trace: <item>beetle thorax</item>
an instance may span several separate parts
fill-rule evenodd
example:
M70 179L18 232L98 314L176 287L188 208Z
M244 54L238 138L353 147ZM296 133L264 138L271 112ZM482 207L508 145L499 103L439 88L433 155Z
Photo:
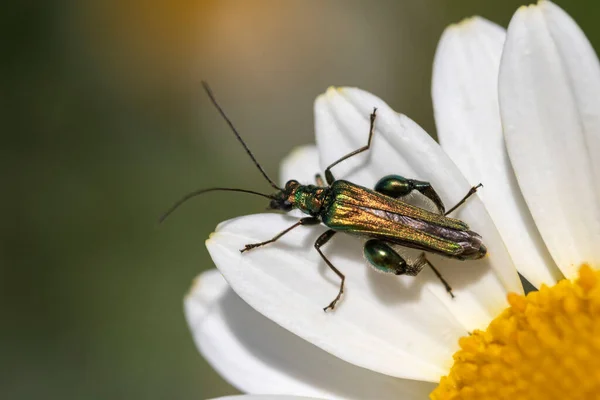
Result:
M310 185L299 185L294 192L294 206L305 213L314 216L319 214L324 205L328 192L327 188Z

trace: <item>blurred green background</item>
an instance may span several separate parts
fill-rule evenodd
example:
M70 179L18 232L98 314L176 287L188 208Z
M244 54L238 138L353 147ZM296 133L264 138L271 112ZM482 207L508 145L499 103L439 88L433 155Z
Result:
M413 1L140 1L95 0L84 2L10 2L3 5L2 20L1 110L3 123L1 152L3 225L0 255L0 392L3 399L139 399L202 399L236 392L197 353L182 313L182 299L194 276L213 265L202 243L218 222L235 216L262 211L266 205L259 199L218 193L190 203L159 229L156 218L178 197L194 188L217 186L268 188L199 88L199 79L206 79L266 169L276 175L279 161L295 146L313 141L312 102L329 85L353 85L372 91L434 134L430 94L431 65L438 38L446 25L476 13L506 26L520 1L431 0ZM579 23L598 49L600 3L591 1L558 1Z

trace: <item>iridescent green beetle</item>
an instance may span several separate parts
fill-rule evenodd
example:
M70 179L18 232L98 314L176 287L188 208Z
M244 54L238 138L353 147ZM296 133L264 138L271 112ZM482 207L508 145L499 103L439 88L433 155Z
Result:
M364 245L364 254L369 263L378 270L386 273L415 276L428 264L453 298L450 286L426 257L425 251L460 260L473 260L485 257L487 250L480 235L470 230L467 224L460 220L446 216L467 200L482 184L475 186L453 207L446 212L443 203L430 183L407 178L397 175L390 175L380 179L373 190L342 180L336 180L330 169L347 159L369 149L373 135L376 116L376 108L370 116L370 127L367 145L344 156L327 167L325 171L326 185L320 175L316 174L316 185L303 185L294 180L288 181L282 189L269 177L257 161L215 99L208 85L202 83L211 100L230 127L264 177L277 192L270 195L249 190L233 188L209 188L190 193L173 205L162 217L161 222L181 204L192 197L211 191L230 191L254 194L270 199L269 209L287 212L297 209L308 215L265 242L248 244L239 251L243 252L275 242L284 235L299 226L323 224L329 228L315 240L314 247L329 267L341 280L338 294L323 310L334 309L344 291L345 277L340 270L333 265L323 253L321 249L337 232L343 232L368 239ZM416 190L434 203L437 213L407 203L401 199ZM415 261L407 262L394 248L394 244L424 251Z

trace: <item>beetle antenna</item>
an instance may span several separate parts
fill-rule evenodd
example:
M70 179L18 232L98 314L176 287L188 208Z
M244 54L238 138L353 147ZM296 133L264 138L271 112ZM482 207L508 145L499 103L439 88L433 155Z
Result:
M256 166L264 177L270 184L274 188L278 190L282 190L267 174L260 164L258 162L246 144L243 140L231 121L227 116L216 100L211 89L206 81L202 81L202 85L211 100L213 104L232 130L238 140L242 145Z
M219 191L226 191L247 193L256 195L271 199L273 199L273 197L269 195L250 190L233 188L214 187L216 188L211 188L198 190L187 194L180 199L171 206L159 219L159 223L161 223L170 215L184 203L192 198L203 194L208 192Z

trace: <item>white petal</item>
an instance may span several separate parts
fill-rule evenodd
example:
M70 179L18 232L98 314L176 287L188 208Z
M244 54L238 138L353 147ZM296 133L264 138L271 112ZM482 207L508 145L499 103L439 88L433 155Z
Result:
M386 374L405 378L436 381L451 365L451 357L457 348L457 338L466 334L467 330L482 326L481 322L487 323L491 317L483 314L489 309L489 299L481 295L482 304L475 303L474 296L460 289L467 279L480 278L477 269L470 274L462 270L462 281L453 269L455 289L460 292L454 301L477 313L471 320L479 317L479 325L467 327L448 310L452 301L446 292L439 293L431 288L438 285L437 279L428 268L417 277L398 277L378 273L367 267L362 257L362 242L348 235L339 234L323 249L328 257L347 277L347 289L341 304L334 312L325 313L321 310L333 299L339 286L339 279L326 266L312 246L315 239L323 231L323 227L301 227L285 235L276 243L242 254L238 251L246 244L266 240L293 224L297 219L275 214L261 214L234 219L221 224L207 242L207 246L214 261L234 290L255 309L285 328L329 352L353 364Z
M409 118L392 110L382 100L367 92L353 88L331 89L316 100L315 109L317 141L322 159L322 167L334 161L350 151L366 144L369 126L369 116L374 106L378 109L372 148L364 154L343 162L332 170L335 176L370 187L381 177L393 173L430 182L449 208L466 194L470 186L456 166L431 137ZM482 326L505 307L505 291L522 291L521 284L509 255L499 234L480 200L475 195L452 215L466 221L473 230L481 234L489 251L489 256L481 260L464 262L433 257L434 264L440 267L442 273L460 295L451 302L440 284L430 286L461 323L469 329Z
M508 151L522 192L540 232L557 265L567 277L574 277L579 265L585 261L600 267L600 199L598 175L594 170L593 158L597 157L598 119L600 112L600 96L598 62L589 44L570 18L555 6L542 1L539 6L521 7L511 21L500 68L499 93L502 120Z
M430 383L394 378L361 368L340 360L287 331L252 309L230 290L225 281L215 269L204 273L200 276L185 301L186 315L197 345L205 357L221 375L239 389L251 393L273 393L333 399L364 399L372 397L375 392L378 399L424 399L434 386ZM220 291L220 295L216 297L210 293Z
M283 186L287 181L292 179L296 180L302 184L315 184L315 174L320 173L319 160L319 155L316 146L312 145L308 145L304 146L301 146L295 149L282 161L280 171L280 182Z
M410 280L376 273L365 265L359 241L346 235L338 235L323 249L328 257L347 277L347 288L344 298L334 312L324 313L323 309L334 297L339 286L339 279L326 266L312 246L315 239L324 229L320 227L301 227L282 237L277 243L241 255L238 249L249 243L255 243L270 237L291 225L295 219L275 214L260 214L236 219L221 224L207 242L208 249L217 266L236 292L254 308L283 327L342 359L362 367L387 374L406 378L435 380L446 371L443 367L456 349L456 339L467 332L452 317L434 295Z
M474 17L446 29L438 46L434 63L432 94L440 144L472 184L483 182L484 188L478 193L501 235L518 270L538 288L542 283L552 284L562 277L542 240L520 191L506 149L502 133L497 90L499 66L505 37L504 29L482 18Z
M565 63L565 71L571 84L571 88L578 111L588 153L594 172L596 192L600 198L600 151L600 101L598 97L600 93L600 64L596 53L584 33L572 18L563 9L548 1L540 1L539 6L547 22L547 28L561 57L561 61Z

